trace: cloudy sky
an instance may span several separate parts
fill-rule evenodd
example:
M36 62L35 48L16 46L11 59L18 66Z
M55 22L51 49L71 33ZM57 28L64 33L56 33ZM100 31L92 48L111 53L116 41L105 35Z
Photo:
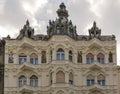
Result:
M102 29L102 34L105 35L110 35L114 34L116 36L117 44L117 60L120 65L120 0L0 0L0 37L5 37L9 34L11 37L15 37L19 34L19 30L22 28L25 23L26 20L29 19L31 26L34 27L36 35L37 34L39 33L46 34L46 27L50 18L51 19L53 20L56 19L57 16L56 11L58 8L60 3L63 2L64 2L66 6L69 13L69 19L71 19L74 25L75 24L77 26L77 30L78 34L88 34L88 29L91 27L94 20L97 22L97 26Z

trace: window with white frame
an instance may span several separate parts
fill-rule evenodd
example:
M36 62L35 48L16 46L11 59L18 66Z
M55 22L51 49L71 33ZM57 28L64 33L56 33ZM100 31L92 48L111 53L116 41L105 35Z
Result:
M104 86L105 84L105 79L104 75L101 74L97 76L97 81L99 85Z
M30 78L30 86L36 87L37 85L38 87L38 77L34 75L33 74Z
M94 60L94 55L92 53L88 53L86 56L86 64L91 64Z
M27 84L27 80L25 76L23 75L21 75L18 80L19 80L19 87L23 86Z
M101 53L100 52L97 56L97 61L102 64L104 64L104 55Z
M60 48L59 48L56 53L56 59L59 60L64 60L65 58L64 50Z
M90 75L87 76L87 86L90 86L94 84L95 78L94 76L90 74Z
M19 64L21 64L27 61L27 56L23 53L22 52L19 56L19 61L18 59Z
M30 63L33 64L38 64L38 56L34 53L33 52L30 56Z

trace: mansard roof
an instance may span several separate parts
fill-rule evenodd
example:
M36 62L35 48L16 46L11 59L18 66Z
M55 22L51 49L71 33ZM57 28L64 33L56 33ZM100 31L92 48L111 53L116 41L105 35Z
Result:
M23 37L27 37L32 39L35 40L47 40L53 36L56 35L66 35L72 38L72 39L79 40L83 40L87 41L92 39L95 38L96 38L102 41L109 40L107 41L115 40L115 36L113 35L109 36L105 36L101 35L101 29L98 28L95 21L94 22L92 27L88 30L89 34L90 35L78 35L76 30L76 26L74 25L73 25L72 21L68 19L68 15L69 16L67 9L66 11L66 7L64 3L62 3L59 5L59 9L55 12L57 12L58 18L55 19L57 20L49 20L49 23L47 27L47 35L37 34L39 35L34 35L34 30L30 25L29 21L27 19L26 23L20 31L20 33L16 39L22 39ZM10 37L8 38L7 36L7 39L10 39Z

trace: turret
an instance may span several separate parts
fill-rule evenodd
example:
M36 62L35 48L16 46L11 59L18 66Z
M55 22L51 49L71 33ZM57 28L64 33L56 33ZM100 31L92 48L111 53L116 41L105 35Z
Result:
M73 25L71 19L69 22L68 18L69 14L68 16L68 11L66 9L66 5L65 7L64 3L61 3L58 10L57 9L58 18L54 21L49 20L49 25L47 27L47 33L49 37L53 36L54 35L67 35L72 38L77 39L76 26Z

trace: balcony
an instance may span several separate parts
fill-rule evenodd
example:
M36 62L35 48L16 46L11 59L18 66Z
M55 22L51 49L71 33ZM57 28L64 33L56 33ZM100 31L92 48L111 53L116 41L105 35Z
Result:
M108 85L102 86L98 84L94 84L90 86L83 86L82 89L94 91L95 90L102 90L109 89L107 90L113 89L117 89L117 86L113 85Z
M19 87L19 92L26 93L24 92L29 93L31 93L35 91L37 89L34 89L38 87L32 87L28 85L24 85L24 86Z
M24 63L20 65L20 69L22 70L27 69L28 70L32 70L36 68L33 66L31 66L31 64L27 62L24 62Z

